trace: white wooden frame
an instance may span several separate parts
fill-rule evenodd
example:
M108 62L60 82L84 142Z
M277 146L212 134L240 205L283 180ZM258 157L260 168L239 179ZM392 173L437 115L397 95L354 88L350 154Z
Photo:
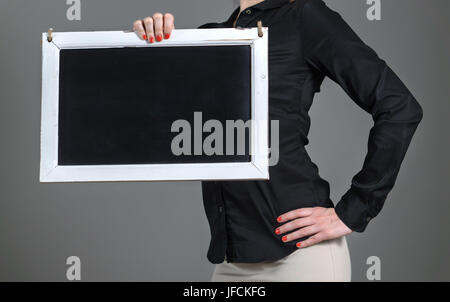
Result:
M174 30L169 40L151 44L142 40L134 32L118 31L90 32L53 32L51 42L47 42L47 33L42 33L42 90L40 182L122 181L151 181L186 180L268 179L268 60L268 29L263 27L263 37L258 37L258 28L246 28L242 29L228 28L220 29L178 29ZM252 80L251 113L253 124L250 140L251 161L238 163L149 164L137 165L106 165L58 166L58 115L59 93L59 54L61 49L92 48L191 46L201 46L224 45L250 45L252 58Z

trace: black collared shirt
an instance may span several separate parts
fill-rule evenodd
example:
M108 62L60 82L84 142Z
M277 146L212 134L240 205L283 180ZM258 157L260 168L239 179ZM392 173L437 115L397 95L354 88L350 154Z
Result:
M379 213L389 192L393 186L409 144L422 116L422 108L407 88L376 52L363 42L338 13L331 9L321 0L266 0L243 11L237 20L236 27L256 27L258 19L269 28L269 117L273 120L279 120L280 137L279 146L280 151L278 164L269 168L270 180L252 181L202 181L203 200L211 231L211 240L207 258L213 263L221 263L225 257L228 262L255 262L280 259L296 250L295 242L283 243L273 230L279 225L276 219L279 215L291 210L304 207L334 207L329 195L329 183L320 177L317 166L312 162L305 149L310 125L309 111L315 93L319 91L325 75L338 83L358 106L373 116L374 124L369 134L368 149L362 169L352 179L351 186L336 205L336 213L347 226L358 233L364 231L369 221ZM206 23L199 28L212 28L231 27L239 12L238 7L224 23Z

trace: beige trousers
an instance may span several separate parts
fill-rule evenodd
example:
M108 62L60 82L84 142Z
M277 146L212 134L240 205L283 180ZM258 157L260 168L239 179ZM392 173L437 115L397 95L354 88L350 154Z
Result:
M351 264L349 252L345 237L341 237L333 240L324 241L320 243L303 249L299 249L287 256L277 261L268 261L257 263L230 263L224 262L216 265L212 277L211 281L216 282L289 282L347 282L351 281Z

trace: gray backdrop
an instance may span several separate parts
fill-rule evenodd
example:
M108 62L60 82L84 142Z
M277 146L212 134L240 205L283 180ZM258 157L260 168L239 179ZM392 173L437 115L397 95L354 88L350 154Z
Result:
M82 21L67 21L66 16L66 0L0 0L0 135L1 140L0 225L0 281L66 281L66 257L73 255L80 256L82 263L82 281L208 281L213 269L206 256L210 235L202 204L200 182L162 183L118 183L40 184L38 180L39 168L41 33L52 27L57 31L106 30L131 29L132 21L157 11L171 12L175 15L177 28L193 28L205 22L225 20L237 3L232 0L82 0ZM366 281L366 258L373 255L381 258L381 276L383 281L425 281L450 280L450 229L448 188L450 184L448 125L446 121L450 113L449 15L450 0L382 0L382 21L371 22L366 19L366 0L326 0L329 5L340 12L360 36L383 57L414 94L424 108L424 118L409 149L396 185L380 215L372 221L364 234L351 234L348 239L352 256L353 281ZM331 182L332 200L337 200L349 187L351 178L361 167L365 153L371 118L354 104L336 84L327 79L311 110L312 122L309 150L312 158L319 166L322 176Z

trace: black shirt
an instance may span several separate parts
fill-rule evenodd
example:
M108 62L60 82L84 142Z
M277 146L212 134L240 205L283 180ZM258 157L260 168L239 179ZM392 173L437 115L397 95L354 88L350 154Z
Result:
M352 179L351 186L336 205L336 213L345 224L354 231L363 232L369 221L379 213L389 192L393 186L409 144L422 116L422 108L407 88L376 52L363 42L338 13L331 9L321 0L266 0L243 11L237 20L236 27L256 27L259 19L269 30L269 119L279 121L279 161L277 165L269 167L270 180L252 181L202 181L203 200L211 231L211 240L207 257L213 263L219 263L225 260L229 262L257 262L280 259L296 250L295 241L285 243L273 232L279 224L276 219L279 215L291 210L304 207L334 207L329 195L329 183L320 177L317 166L312 162L305 149L310 125L309 111L315 93L319 91L325 75L338 83L358 106L373 116L374 124L369 134L368 149L362 168ZM239 12L238 7L224 23L207 23L198 28L212 28L231 27Z

